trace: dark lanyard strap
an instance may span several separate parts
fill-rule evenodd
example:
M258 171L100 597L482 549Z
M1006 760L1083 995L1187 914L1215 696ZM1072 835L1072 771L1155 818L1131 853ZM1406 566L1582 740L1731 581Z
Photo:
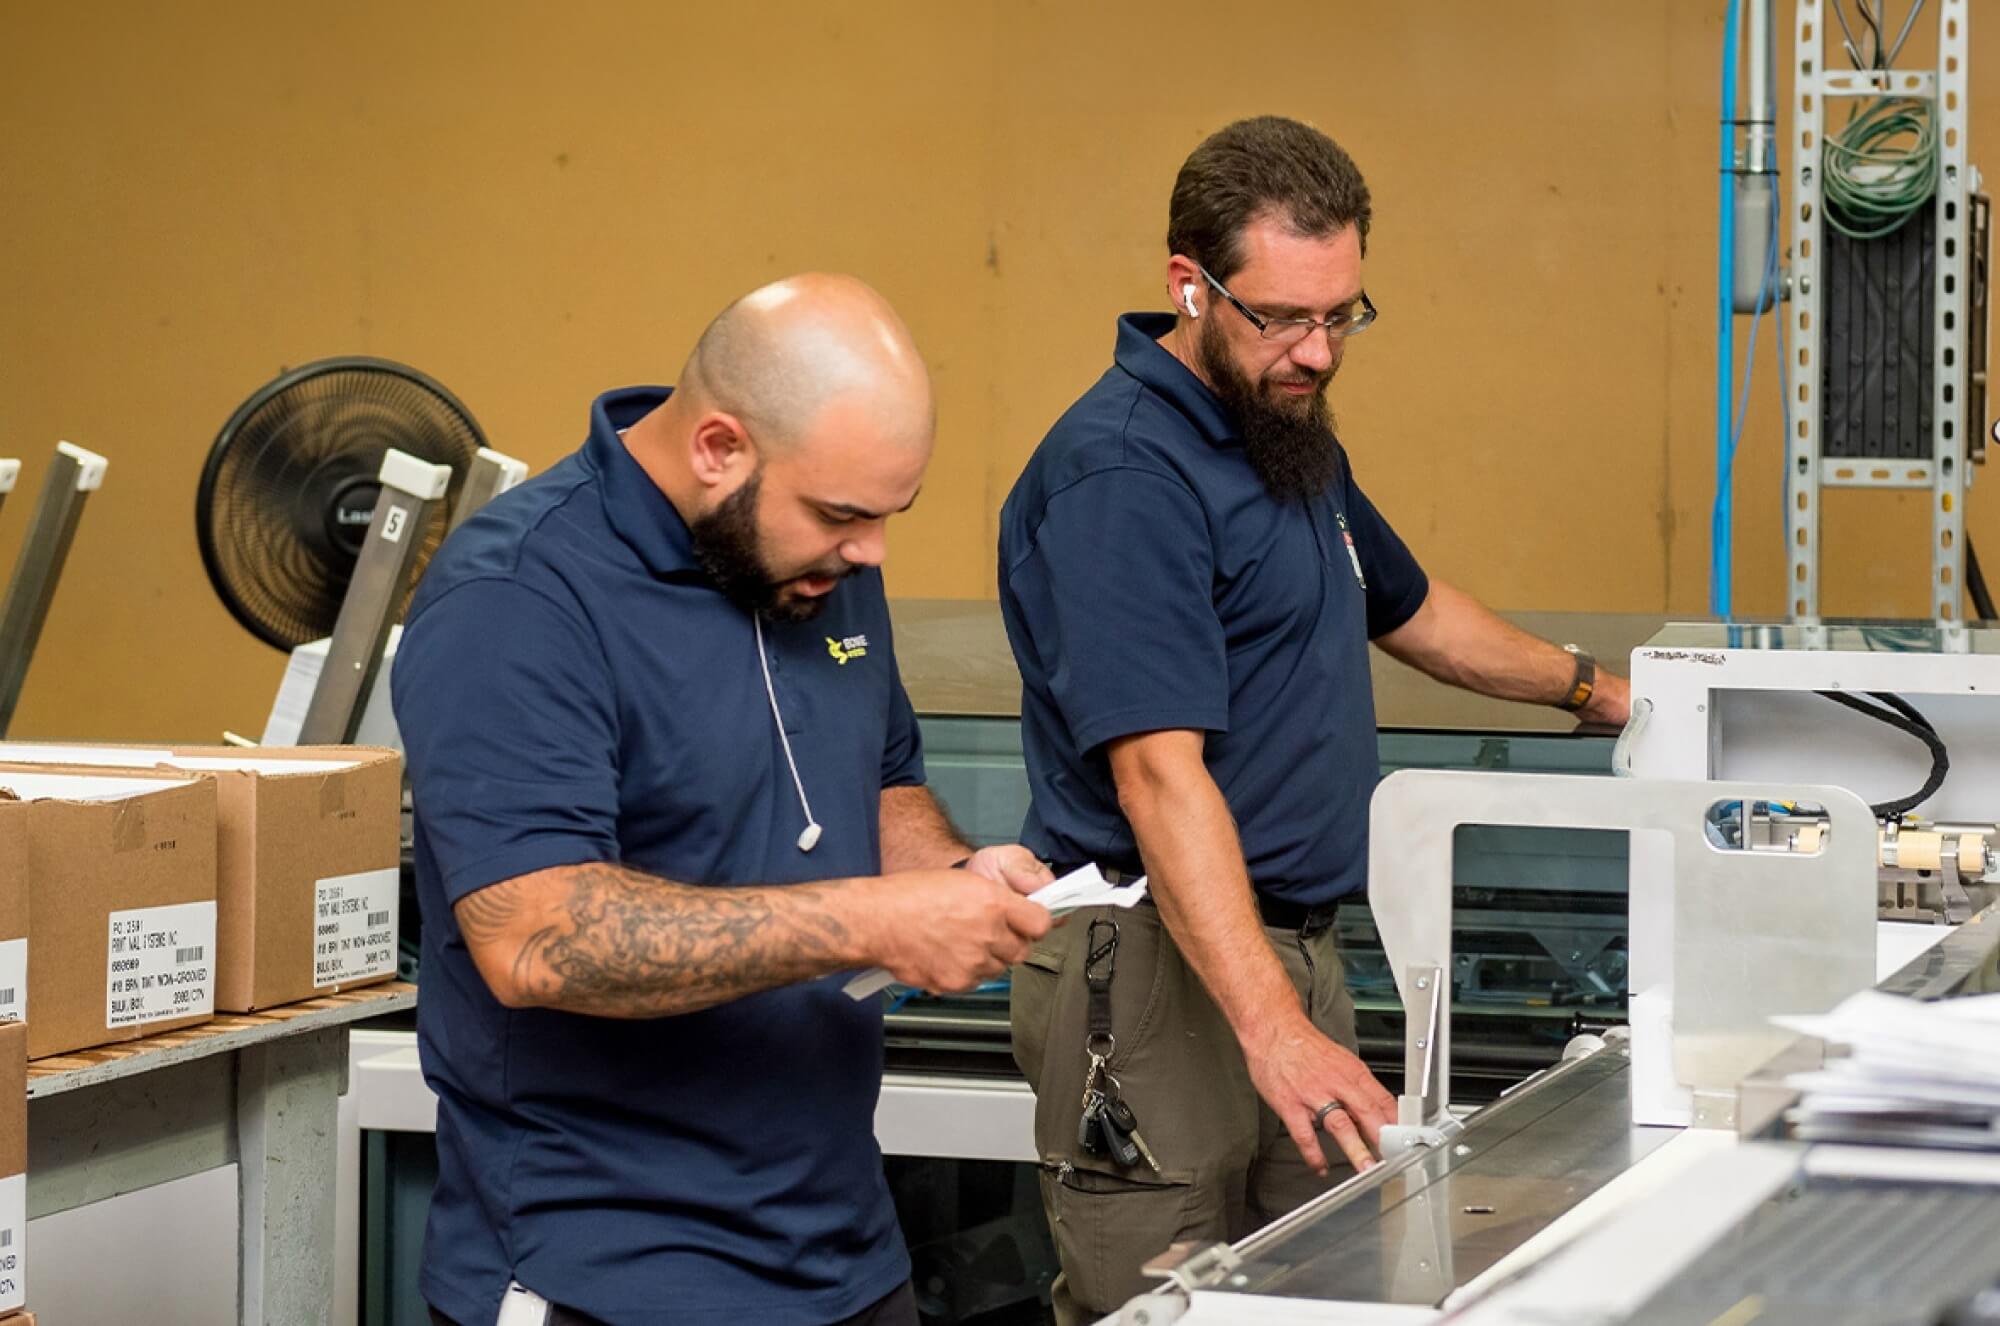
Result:
M1115 955L1119 939L1119 926L1107 916L1091 920L1087 936L1088 949L1084 972L1088 995L1087 1010L1087 1051L1109 1057L1114 1045L1110 991L1115 968Z

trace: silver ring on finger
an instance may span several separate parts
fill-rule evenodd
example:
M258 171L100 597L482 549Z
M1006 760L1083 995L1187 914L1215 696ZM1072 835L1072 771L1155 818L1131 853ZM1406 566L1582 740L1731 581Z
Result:
M1314 1116L1315 1129L1324 1129L1328 1116L1336 1111L1345 1112L1340 1102L1336 1100L1327 1102L1316 1110Z

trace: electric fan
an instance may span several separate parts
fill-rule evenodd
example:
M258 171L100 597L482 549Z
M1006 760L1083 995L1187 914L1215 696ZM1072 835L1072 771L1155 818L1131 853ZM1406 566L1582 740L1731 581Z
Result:
M349 356L321 360L284 373L245 401L222 428L206 460L197 495L196 524L204 565L220 598L240 623L260 639L284 651L331 634L374 511L382 456L391 448L454 470L450 488L423 531L418 573L445 533L447 518L484 437L466 407L443 386L415 369L384 359Z

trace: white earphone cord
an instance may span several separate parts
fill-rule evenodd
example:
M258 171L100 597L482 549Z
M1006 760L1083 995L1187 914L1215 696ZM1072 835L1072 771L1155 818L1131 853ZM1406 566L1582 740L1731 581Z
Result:
M810 851L819 839L821 827L813 815L783 722L782 715L776 697L761 629L761 615L753 613L753 624L762 675L771 711L807 826L798 839L800 851Z

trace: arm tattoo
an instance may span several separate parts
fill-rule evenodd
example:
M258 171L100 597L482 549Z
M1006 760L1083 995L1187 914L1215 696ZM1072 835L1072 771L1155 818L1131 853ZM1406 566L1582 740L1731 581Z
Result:
M460 929L469 946L477 946L500 938L523 910L524 901L519 891L506 884L481 889L461 899L453 910Z
M682 885L614 864L596 863L560 868L490 886L462 899L454 910L468 945L513 944L510 975L516 994L530 1004L610 1017L645 1017L687 1012L856 965L853 938L828 885L730 888Z

